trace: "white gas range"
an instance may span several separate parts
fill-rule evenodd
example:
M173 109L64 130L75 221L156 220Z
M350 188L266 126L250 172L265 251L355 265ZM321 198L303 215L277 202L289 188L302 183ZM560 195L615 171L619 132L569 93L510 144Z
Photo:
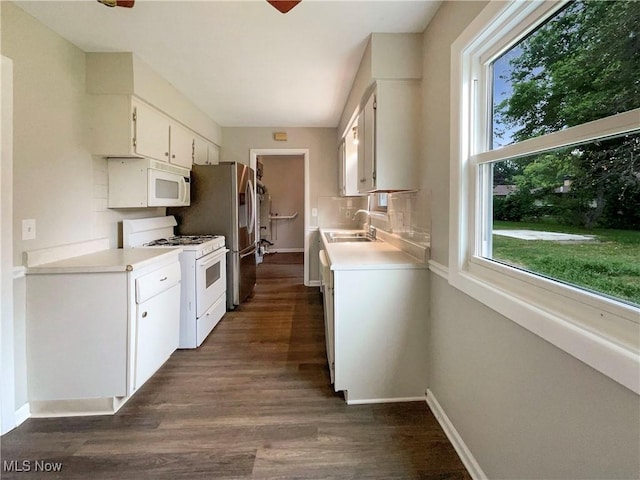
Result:
M225 237L218 235L174 236L174 227L178 224L173 216L168 216L131 220L123 220L123 248L156 247L181 247L184 251L180 254L181 276L181 315L179 348L196 348L200 345L226 313L226 258Z

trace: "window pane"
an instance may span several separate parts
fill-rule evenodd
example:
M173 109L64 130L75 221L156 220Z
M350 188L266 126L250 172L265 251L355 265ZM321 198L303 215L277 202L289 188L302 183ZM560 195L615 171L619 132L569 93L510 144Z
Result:
M524 270L640 305L640 131L632 134L543 153L528 157L497 162L491 165L493 177L492 244L486 257Z
M378 193L376 196L375 209L378 210L386 211L388 206L388 194L386 193Z
M492 63L493 105L491 145L492 149L616 114L640 107L640 1L613 1L574 1L513 48Z

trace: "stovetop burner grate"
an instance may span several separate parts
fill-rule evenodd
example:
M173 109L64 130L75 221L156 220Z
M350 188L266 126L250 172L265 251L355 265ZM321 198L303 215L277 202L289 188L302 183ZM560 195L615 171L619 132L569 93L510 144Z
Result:
M145 244L144 246L168 246L191 245L195 245L202 244L206 242L214 239L219 237L212 235L190 235L188 236L176 236L167 238L159 239L154 240Z

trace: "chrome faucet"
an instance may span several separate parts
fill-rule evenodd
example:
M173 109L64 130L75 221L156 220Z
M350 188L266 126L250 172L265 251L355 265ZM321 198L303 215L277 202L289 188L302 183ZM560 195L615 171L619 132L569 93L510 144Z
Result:
M364 213L369 217L367 235L370 239L375 240L376 238L376 228L372 225L371 224L371 212L368 210L363 209L359 209L352 215L352 220L355 220L358 213Z
M358 213L366 213L370 218L370 211L368 210L363 209L359 209L353 214L352 219L353 220L355 220Z

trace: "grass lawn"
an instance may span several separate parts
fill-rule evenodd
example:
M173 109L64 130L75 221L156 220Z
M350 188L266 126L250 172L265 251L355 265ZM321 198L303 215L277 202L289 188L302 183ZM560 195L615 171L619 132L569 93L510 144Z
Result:
M497 235L493 235L493 259L577 286L602 293L640 305L640 231L597 229L589 230L577 227L567 227L554 224L494 221L494 229L523 229L593 235L597 237L598 241L577 243L533 240L521 240Z

